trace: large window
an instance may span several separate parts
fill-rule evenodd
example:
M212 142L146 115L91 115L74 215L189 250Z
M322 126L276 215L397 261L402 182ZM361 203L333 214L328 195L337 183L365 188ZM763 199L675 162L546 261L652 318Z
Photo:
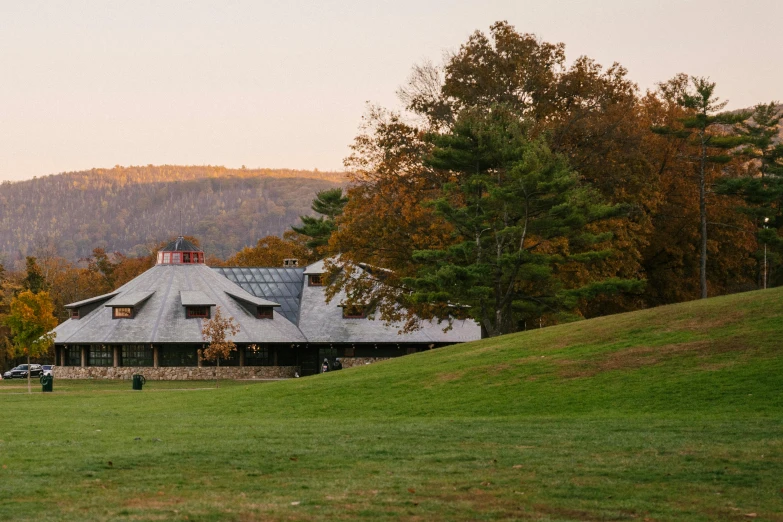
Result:
M88 366L99 366L106 367L113 366L113 348L108 346L103 346L91 345L89 351Z
M159 365L165 367L198 366L197 351L197 347L193 345L164 345L160 347L159 358Z
M270 352L267 345L251 345L244 348L245 352L245 357L244 362L245 366L267 366L272 364L270 357Z
M153 353L153 349L147 345L122 345L122 366L129 367L152 367L154 364Z
M117 319L118 318L133 318L133 307L112 307L113 314L113 318Z
M82 346L69 346L67 349L67 366L81 366L81 352Z

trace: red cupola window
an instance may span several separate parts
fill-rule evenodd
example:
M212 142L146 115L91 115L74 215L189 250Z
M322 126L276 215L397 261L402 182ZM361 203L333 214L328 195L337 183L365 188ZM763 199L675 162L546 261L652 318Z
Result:
M204 253L197 246L181 237L179 237L157 253L157 264L204 264Z

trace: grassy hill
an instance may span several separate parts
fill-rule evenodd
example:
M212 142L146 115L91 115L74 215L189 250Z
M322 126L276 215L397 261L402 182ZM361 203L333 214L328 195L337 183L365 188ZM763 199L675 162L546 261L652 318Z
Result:
M129 392L129 382L55 382L56 394L19 395L19 381L0 383L0 519L221 520L403 519L408 520L509 519L566 520L783 520L783 290L774 289L670 306L543 329L432 351L369 366L308 378L268 384L237 382L206 390L210 383L149 383L143 392Z
M229 169L217 166L156 166L148 165L63 173L19 182L3 182L0 186L0 259L7 263L46 250L72 260L87 257L95 247L131 254L146 254L150 246L183 232L199 237L207 254L224 258L268 235L280 235L302 215L312 214L310 206L316 192L344 184L343 173L276 169Z

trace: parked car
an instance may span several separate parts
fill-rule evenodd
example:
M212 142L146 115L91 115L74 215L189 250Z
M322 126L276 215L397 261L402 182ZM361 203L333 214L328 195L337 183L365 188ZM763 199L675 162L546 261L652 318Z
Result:
M16 367L9 370L2 375L3 379L12 379L13 377L13 371L19 368L17 367Z
M11 370L11 378L28 378L28 364L23 364ZM29 364L30 370L30 377L40 377L43 371L41 365L37 364Z
M42 365L42 369L43 375L50 376L54 375L53 374L53 365Z

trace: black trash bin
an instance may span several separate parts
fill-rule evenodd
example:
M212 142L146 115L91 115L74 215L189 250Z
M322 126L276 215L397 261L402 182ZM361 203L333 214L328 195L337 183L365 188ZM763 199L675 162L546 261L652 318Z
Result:
M143 385L147 382L144 376L139 374L134 374L132 377L132 389L135 390L142 390Z
M53 375L44 375L42 374L39 379L42 386L42 392L53 392Z

